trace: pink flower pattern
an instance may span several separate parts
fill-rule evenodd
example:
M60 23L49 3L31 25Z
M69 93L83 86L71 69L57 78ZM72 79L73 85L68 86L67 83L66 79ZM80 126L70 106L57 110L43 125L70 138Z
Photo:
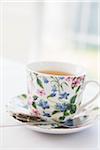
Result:
M48 117L52 116L51 115L51 111L49 112L50 107L51 107L50 103L48 103L49 99L58 98L61 104L59 107L62 112L63 110L63 105L65 102L65 100L68 105L69 103L69 105L64 107L64 113L63 115L65 115L65 114L65 110L67 115L67 112L69 115L75 113L75 112L77 108L77 94L81 92L82 88L81 88L84 82L85 76L86 75L82 76L78 77L79 76L60 77L60 78L50 76L47 80L43 78L37 74L32 74L35 76L33 81L32 78L29 83L28 81L29 87L28 92L29 96L28 103L31 107L31 113L35 116L40 117L41 115L41 111ZM58 113L58 106L56 109L56 105L57 107L59 103L56 103L54 107L54 110L52 110L52 114L54 113ZM47 87L51 86L50 91L47 92ZM71 94L71 92L70 91L73 91L74 93L74 95L70 96ZM67 90L69 86L71 90L69 91L69 89L67 92ZM39 113L39 108L41 108L41 110ZM62 118L63 119L67 116L65 116ZM48 112L47 114L47 110L48 108ZM65 108L66 107L66 110Z
M37 93L39 96L45 96L46 94L44 90L42 90L44 89L40 90L38 88Z
M72 83L73 77L68 77L65 79L68 83Z
M32 109L32 115L37 116L35 117L40 117L40 114L38 110L36 109Z
M72 89L81 85L84 80L84 77L86 76L81 76L83 77L67 77L66 80L69 84L71 84Z
M31 98L32 99L28 99L28 104L31 105L32 105L33 99Z

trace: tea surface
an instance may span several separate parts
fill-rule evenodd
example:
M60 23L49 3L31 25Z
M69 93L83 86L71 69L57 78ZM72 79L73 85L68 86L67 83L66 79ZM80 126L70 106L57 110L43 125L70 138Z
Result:
M43 70L45 71L38 71L38 72L46 74L55 75L64 76L68 76L73 75L71 73L67 72L54 71L47 71Z

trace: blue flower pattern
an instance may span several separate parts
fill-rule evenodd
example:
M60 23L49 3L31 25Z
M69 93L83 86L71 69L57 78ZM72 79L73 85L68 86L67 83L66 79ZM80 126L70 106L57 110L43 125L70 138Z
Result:
M40 79L38 80L39 88L40 88L44 90L46 94L45 93L45 99L43 96L43 99L39 97L40 95L37 94L36 101L35 101L38 105L39 106L42 108L43 116L47 117L51 117L52 116L51 107L53 107L52 112L53 110L54 114L56 113L63 112L63 117L67 117L66 116L71 114L75 112L77 107L74 106L78 106L75 104L77 104L75 100L74 99L72 104L72 97L70 96L70 92L68 92L66 86L70 86L68 85L71 84L68 79L68 81L67 82L67 77L61 77L63 76L59 77L61 76L57 77L54 77L50 76L50 78L44 76L44 77L39 78L37 73L36 80L37 83L37 77ZM79 81L77 85L76 84L76 89L74 91L76 96L78 90L80 92L81 87L80 89L79 87L82 81L84 81L84 76L82 80L77 79ZM72 120L69 120L64 122L69 125L69 124L71 125L73 124ZM48 102L51 102L52 101L52 97L54 101L55 99L54 105L50 106ZM45 86L50 86L50 90L48 94L50 95L46 95L48 93L46 93L48 88ZM70 79L70 80L74 82L75 79L73 78ZM45 109L48 109L48 112L45 112ZM56 103L56 99L58 100ZM66 102L64 101L62 100L66 100ZM50 107L50 111L49 113L49 109ZM37 108L38 110L38 107Z
M50 117L51 117L50 113L44 112L43 111L43 116Z
M49 96L54 97L56 96L56 93L50 93L52 94Z
M50 90L54 93L57 92L57 88L54 84L52 87L52 90Z
M53 97L55 97L57 93L56 94L57 90L57 89L55 85L53 87L52 85L51 93L48 97L48 98Z
M47 101L41 100L40 100L38 105L44 109L49 109L49 105Z
M43 77L44 84L45 82L47 84L49 82L47 78L45 77Z
M64 104L58 103L56 105L56 109L61 110L59 111L64 112L67 108L67 104L63 103Z
M67 125L73 127L71 126L75 126L74 125L73 119L67 119L64 123L64 125Z
M59 79L63 80L65 78L63 77L59 77Z
M65 92L63 93L61 93L59 97L59 99L68 99L69 93Z

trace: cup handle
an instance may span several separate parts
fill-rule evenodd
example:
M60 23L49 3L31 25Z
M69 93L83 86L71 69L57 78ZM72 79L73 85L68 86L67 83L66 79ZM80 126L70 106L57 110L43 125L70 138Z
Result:
M100 94L100 84L96 81L91 80L87 81L84 83L83 90L84 91L86 87L89 83L93 83L97 85L99 88L99 90L93 98L81 106L80 107L77 111L79 114L79 111L81 111L88 105L95 101L96 99Z

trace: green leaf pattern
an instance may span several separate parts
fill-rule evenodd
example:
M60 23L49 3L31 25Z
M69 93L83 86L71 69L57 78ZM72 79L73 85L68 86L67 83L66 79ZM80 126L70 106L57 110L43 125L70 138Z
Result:
M44 88L42 82L38 77L37 79L37 84L42 88Z
M81 91L81 83L83 83L84 77L82 77L82 79L78 77L78 83L76 78L66 79L62 77L60 78L55 77L51 76L50 78L50 75L48 79L46 76L44 81L42 77L42 76L33 73L31 76L34 75L34 77L31 77L33 83L37 83L38 87L38 90L40 90L40 95L35 93L32 98L33 98L32 106L33 108L38 110L40 106L42 110L43 108L44 115L46 115L46 117L58 114L60 112L62 112L63 115L59 117L59 120L62 121L68 116L75 113L77 109L77 97L78 95ZM65 111L60 111L60 109L57 109L56 107L57 103L61 103L61 106L58 106L62 109L61 110L64 110L64 107L66 107ZM48 85L49 87L49 83L51 87L51 92L47 94L46 91ZM70 85L71 90L74 92L72 96L71 95L71 91L67 91L67 90L69 87ZM42 104L37 107L37 102L39 103L41 99L42 99ZM46 96L45 100L44 97L42 98L42 95L45 94L46 92ZM50 103L48 103L52 101L54 101L53 105L50 105ZM47 107L49 112L45 112L45 111ZM26 95L21 95L25 98L26 98ZM58 99L55 101L53 100ZM74 83L73 81L74 79ZM50 112L49 110L50 108ZM74 86L71 86L72 85Z

